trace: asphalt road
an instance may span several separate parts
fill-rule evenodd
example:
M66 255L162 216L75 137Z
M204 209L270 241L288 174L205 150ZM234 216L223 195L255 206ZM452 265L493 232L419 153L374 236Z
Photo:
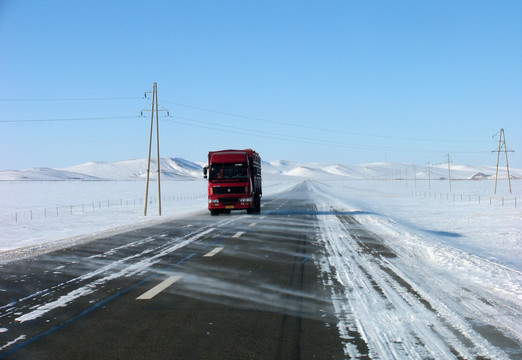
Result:
M331 290L324 286L325 281L316 260L323 250L316 241L317 228L312 202L297 189L287 197L265 198L261 215L247 215L243 212L211 217L208 212L177 219L163 224L101 239L68 249L0 265L0 358L17 359L310 359L345 359L331 299Z

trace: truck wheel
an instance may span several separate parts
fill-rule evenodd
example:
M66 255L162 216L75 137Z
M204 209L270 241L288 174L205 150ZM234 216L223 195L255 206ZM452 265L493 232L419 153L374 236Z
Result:
M247 210L247 214L256 214L260 213L261 209L260 198L256 196L252 205L252 208L248 209Z

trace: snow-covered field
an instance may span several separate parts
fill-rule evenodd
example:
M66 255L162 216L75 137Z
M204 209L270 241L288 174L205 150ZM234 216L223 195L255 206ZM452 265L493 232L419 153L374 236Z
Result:
M264 196L269 196L306 179L314 181L330 195L332 203L373 214L360 220L378 232L385 228L398 228L426 239L434 239L437 243L457 248L521 270L522 228L521 180L511 180L512 194L509 193L507 179L499 180L494 194L493 167L476 167L454 166L453 179L465 179L480 176L491 180L452 180L450 185L449 180L437 180L448 174L444 166L433 166L429 169L418 167L414 177L411 164L375 164L348 166L332 164L307 164L285 161L263 163L264 181ZM156 181L151 181L149 191L148 217L143 217L144 181L144 160L136 160L111 163L89 163L65 169L31 169L24 171L0 171L0 178L11 181L0 181L0 251L4 252L35 245L46 247L50 242L61 241L69 244L108 230L114 232L165 220L172 216L194 211L206 211L206 183L201 177L200 165L181 159L162 159L162 172L166 173L161 188L162 216L158 217L157 190ZM522 170L512 169L510 175L521 178ZM77 179L118 179L93 181L64 179ZM38 181L52 178L61 181ZM20 181L29 178L34 181Z
M387 228L386 236L400 237L399 233L411 235L442 246L449 246L490 259L522 271L522 208L519 203L522 190L522 181L512 181L513 194L508 193L493 195L491 190L495 184L491 181L456 181L452 183L452 193L448 192L448 181L432 181L430 190L426 181L418 182L415 188L413 183L372 181L356 182L326 183L321 187L330 195L331 203L368 213L372 216L358 216L361 223L369 227L376 233L383 233Z

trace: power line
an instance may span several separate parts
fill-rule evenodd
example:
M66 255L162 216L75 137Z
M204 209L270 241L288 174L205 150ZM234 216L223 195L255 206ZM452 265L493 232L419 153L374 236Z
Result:
M283 134L284 133L276 133L259 130L253 130L235 126L234 128L216 126L216 124L206 121L192 119L178 116L173 116L174 120L169 119L163 120L166 122L201 128L214 130L222 132L253 136L271 139L296 142L299 143L332 146L353 149L360 149L380 151L407 152L440 153L446 153L447 150L413 149L389 147L375 146L334 141L330 139L322 139ZM454 153L490 153L487 151L451 151Z
M478 140L460 140L404 137L349 131L341 129L336 129L286 122L272 120L251 116L239 114L212 109L170 101L163 100L164 103L169 103L177 106L214 113L223 115L233 117L286 126L303 129L307 129L321 131L338 134L339 133L358 136L374 137L375 138L401 140L412 141L435 142L476 143L483 142ZM147 97L143 97L104 97L82 98L8 98L0 99L1 102L42 102L75 101L102 101L125 100L141 100ZM74 118L70 119L41 119L19 120L0 120L0 122L33 122L56 121L82 121L112 119L116 118Z
M278 121L245 115L238 114L216 110L201 107L163 100L164 103L168 103L179 106L224 115L233 117L246 119L286 126L322 131L334 133L340 133L359 136L363 136L398 140L419 141L442 142L455 142L459 143L476 142L483 142L479 140L455 140L445 139L439 140L435 139L421 138L401 137L385 135L356 132L348 131L340 129L335 129L312 126L301 124Z
M103 117L81 118L62 118L56 119L58 118L52 119L31 119L9 120L0 120L0 123L12 123L35 122L56 122L79 121L91 121L110 120L133 119L138 119L138 116L117 116L113 117Z
M137 100L143 98L137 97L106 97L104 98L8 98L0 99L1 102L44 102L65 101L102 101L125 100Z
M277 133L260 130L254 130L235 126L233 129L229 127L221 127L209 121L197 120L179 116L174 116L174 120L169 120L165 119L166 122L182 124L183 125L214 130L222 132L253 136L282 141L289 141L299 143L331 146L351 149L355 149L379 151L406 152L439 153L446 153L448 150L418 149L420 148L406 148L375 146L364 144L351 143L327 139L313 138L286 134L281 132ZM114 117L100 117L78 118L40 119L2 120L0 120L0 123L24 123L65 122L88 121L117 120L132 119L137 120L142 117L136 116L116 116ZM451 153L468 154L474 154L489 153L489 151L451 151Z
M330 139L322 139L305 137L285 134L280 132L278 133L234 127L234 129L220 127L210 122L175 116L175 120L164 120L170 122L174 122L189 126L211 129L228 133L232 132L244 135L249 135L272 139L310 144L334 146L355 149L353 148L380 151L409 152L438 153L445 153L449 150L441 150L387 147L381 146L375 146L343 142ZM255 117L216 110L169 101L162 101L175 105L220 114L233 117L246 119L303 129L317 130L332 133L338 133L387 139L417 141L446 142L454 142L463 143L476 141L461 141L428 139L401 137L354 132L338 129L325 128L293 123L282 122ZM115 116L113 117L66 118L36 119L6 120L0 120L0 123L48 122L91 121L133 119L140 118L136 116ZM133 100L144 99L137 97L107 97L105 98L60 98L18 99L0 99L5 102L10 101L92 101ZM451 151L452 153L471 154L488 153L488 151Z

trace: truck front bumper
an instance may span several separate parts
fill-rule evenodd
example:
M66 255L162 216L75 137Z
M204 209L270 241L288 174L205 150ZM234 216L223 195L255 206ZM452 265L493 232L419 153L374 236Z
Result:
M209 198L208 203L208 210L224 210L245 209L250 209L252 206L252 200L251 196L246 198Z

